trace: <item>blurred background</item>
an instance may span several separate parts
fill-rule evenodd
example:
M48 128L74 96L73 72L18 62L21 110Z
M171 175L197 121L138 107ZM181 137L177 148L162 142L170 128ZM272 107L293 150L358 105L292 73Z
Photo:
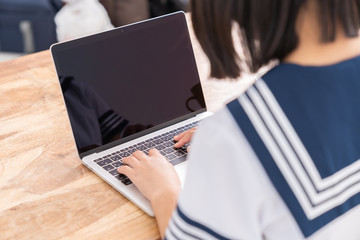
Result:
M154 17L181 10L186 12L188 9L188 0L0 0L0 61L6 61L24 55L37 52L48 49L52 44L60 41L64 41L102 31Z

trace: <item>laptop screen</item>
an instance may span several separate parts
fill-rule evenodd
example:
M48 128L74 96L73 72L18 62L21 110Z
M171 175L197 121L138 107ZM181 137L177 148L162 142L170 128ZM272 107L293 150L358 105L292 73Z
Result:
M126 137L144 130L150 131L157 126L182 117L205 109L205 104L185 18L184 13L180 12L141 22L98 34L54 45L51 49L53 57L78 150L81 153Z

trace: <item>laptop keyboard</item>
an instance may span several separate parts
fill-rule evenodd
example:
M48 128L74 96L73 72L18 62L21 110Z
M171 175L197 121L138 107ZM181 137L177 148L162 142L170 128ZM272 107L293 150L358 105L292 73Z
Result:
M155 148L164 156L171 162L176 162L176 160L182 157L187 154L187 148L188 144L180 148L174 148L175 140L174 142L173 137L181 133L197 126L200 121L197 121L192 123L176 129L172 130L168 132L154 137L142 142L113 153L100 158L94 160L98 165L107 171L113 176L124 184L126 185L133 184L127 176L117 173L117 168L124 164L121 159L129 156L137 150L141 150L147 154L150 149Z

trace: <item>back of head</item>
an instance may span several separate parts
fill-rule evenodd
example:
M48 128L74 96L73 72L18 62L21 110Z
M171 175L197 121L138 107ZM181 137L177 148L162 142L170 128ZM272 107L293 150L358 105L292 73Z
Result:
M296 26L299 14L301 10L306 11L306 6L311 3L315 5L318 19L319 28L321 32L319 42L330 42L335 40L338 28L342 28L347 37L357 37L360 26L360 0L192 0L190 3L195 34L203 48L210 61L211 67L211 76L217 78L224 78L226 77L235 78L239 76L242 70L239 66L239 59L234 47L232 35L232 27L234 22L240 25L242 44L246 58L241 61L245 61L251 72L255 72L262 66L270 61L275 59L282 60L297 47L299 39L296 30Z

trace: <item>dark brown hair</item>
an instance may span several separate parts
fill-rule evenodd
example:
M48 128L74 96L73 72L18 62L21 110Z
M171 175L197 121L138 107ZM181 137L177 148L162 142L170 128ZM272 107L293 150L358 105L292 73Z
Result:
M211 76L217 78L235 78L239 76L242 70L239 65L239 60L234 48L232 33L232 23L238 23L241 31L242 44L246 58L241 61L245 61L250 71L255 72L262 66L272 60L276 59L281 60L297 47L298 39L295 29L296 19L301 8L307 0L192 0L190 3L190 10L192 14L192 20L195 34L210 61L211 67ZM351 37L357 36L360 26L360 0L309 0L316 1L318 9L319 22L321 30L321 41L328 42L335 40L336 28L339 23L343 28L346 36Z

